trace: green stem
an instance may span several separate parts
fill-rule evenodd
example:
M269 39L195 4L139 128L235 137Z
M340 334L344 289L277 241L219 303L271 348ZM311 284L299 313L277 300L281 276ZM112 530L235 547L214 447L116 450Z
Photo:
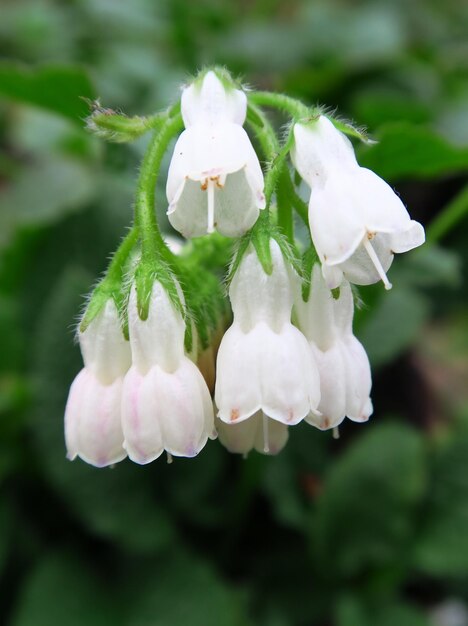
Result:
M313 116L316 113L297 99L285 95L263 91L261 92L254 92L248 95L249 100L252 104L274 108L290 115L295 120L306 118Z
M139 239L139 235L137 227L133 226L114 253L105 276L95 289L91 297L80 325L81 332L84 332L91 322L100 312L111 297L114 301L119 311L122 303L122 282L128 259ZM126 330L124 325L124 333L126 336Z
M462 189L462 190L444 209L432 222L427 229L427 242L433 244L437 242L441 239L457 225L468 213L468 185Z
M293 213L291 200L288 193L290 180L285 160L290 148L291 133L282 147L281 147L271 124L261 109L250 104L249 107L253 113L248 119L258 137L266 156L270 161L270 166L265 178L265 193L267 208L271 202L272 196L276 192L278 215L278 225L290 241L294 243Z
M126 264L131 253L138 241L139 237L139 233L137 227L133 226L123 240L120 245L114 253L108 268L106 275L103 282L107 282L113 289L116 287L120 288L121 283Z
M142 162L137 187L135 207L135 221L140 233L142 244L142 259L156 258L161 254L165 257L172 257L162 237L157 223L155 205L155 189L163 157L172 138L184 127L180 113L173 117L169 117L160 129L156 131L153 135Z

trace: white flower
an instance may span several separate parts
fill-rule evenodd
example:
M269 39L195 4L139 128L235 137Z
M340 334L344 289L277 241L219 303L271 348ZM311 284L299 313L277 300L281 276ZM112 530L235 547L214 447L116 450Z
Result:
M201 83L195 82L183 91L181 103L182 115L186 128L177 141L169 168L167 183L168 215L172 226L186 237L197 237L217 230L225 236L239 236L251 228L257 219L260 210L265 206L263 174L258 159L247 134L242 126L246 116L246 97L243 92L232 87L225 87L214 72L210 71L204 77Z
M372 413L372 404L369 396L371 388L371 375L369 361L363 346L352 333L352 324L354 304L350 284L345 280L341 283L339 297L335 299L323 280L319 264L315 264L312 273L311 291L309 301L305 303L300 295L297 299L295 308L300 328L310 342L311 349L318 366L320 378L321 399L318 408L321 416L311 414L306 420L322 429L332 428L340 424L346 416L352 420L359 422L366 421Z
M296 424L317 407L319 400L319 383L317 369L306 339L298 329L291 324L291 311L293 302L294 276L287 266L277 242L272 239L270 245L273 267L272 275L266 275L252 245L244 255L230 286L230 295L234 316L234 322L224 335L218 352L215 397L219 417L227 423L239 422L248 418L261 410L270 418L291 425Z
M294 128L295 144L291 152L293 163L301 176L311 188L309 218L312 237L321 261L323 274L330 288L338 287L344 275L352 283L366 285L382 280L387 289L392 288L386 275L395 253L403 253L422 244L425 239L424 230L421 224L411 219L404 205L388 184L373 172L358 165L351 143L324 115L312 124L296 124Z
M84 367L75 379L71 386L65 412L65 435L68 459L72 460L78 456L87 462L98 467L110 465L122 460L126 455L123 445L123 435L121 425L121 397L123 377L130 366L130 348L122 333L117 310L113 300L109 299L101 311L91 322L84 332L79 332L79 340L84 362Z
M238 423L228 424L219 419L216 420L216 424L219 440L228 451L233 453L246 454L254 449L261 453L274 455L280 452L286 444L289 436L288 427L282 423L267 417L262 411L259 411L248 419Z
M124 445L130 458L140 464L148 463L159 457L164 450L175 456L193 457L203 448L214 429L212 401L205 382L198 368L184 353L184 342L185 324L181 314L175 308L160 282L154 282L148 316L144 322L138 315L136 287L132 287L128 308L130 340L132 355L132 365L124 380L122 399L122 423L125 440Z

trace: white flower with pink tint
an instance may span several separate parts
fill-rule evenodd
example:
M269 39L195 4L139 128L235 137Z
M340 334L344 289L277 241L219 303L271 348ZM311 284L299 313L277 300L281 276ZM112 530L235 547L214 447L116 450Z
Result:
M116 463L127 456L123 446L123 436L121 424L121 399L123 378L130 366L131 360L129 343L124 338L114 300L109 299L98 315L92 320L84 332L79 332L78 337L85 366L76 377L71 386L65 412L65 435L68 459L73 460L78 456L85 461L98 467L102 467Z
M158 458L164 451L173 456L192 457L198 454L214 431L212 402L205 380L197 367L184 353L185 323L181 314L175 307L163 286L157 280L153 286L147 320L139 319L136 288L132 287L128 309L132 365L124 380L122 399L122 423L125 441L124 445L130 459L140 464L146 464Z

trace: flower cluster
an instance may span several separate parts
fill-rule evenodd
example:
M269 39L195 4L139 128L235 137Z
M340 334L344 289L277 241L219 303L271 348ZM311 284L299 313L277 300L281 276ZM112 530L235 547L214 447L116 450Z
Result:
M274 455L286 445L290 427L303 422L322 430L336 429L346 417L355 422L366 422L372 413L370 365L365 350L353 333L354 287L382 281L386 289L391 287L387 274L395 253L405 252L424 243L424 229L410 218L399 196L375 173L359 166L347 134L358 135L357 130L282 94L244 91L223 69L203 71L182 92L181 101L169 110L143 120L126 118L127 138L115 133L111 137L118 141L130 140L151 128L155 130L142 164L136 195L134 225L111 260L107 273L92 294L77 333L85 365L71 386L65 413L65 437L69 459L79 458L100 468L128 458L139 464L149 463L166 451L168 456L194 457L210 439L217 438L231 452L245 454L252 450ZM166 183L169 222L185 239L170 243L162 237L155 216L155 188L164 155L177 134ZM281 143L262 107L276 107L288 116L290 133ZM310 234L308 246L294 238L294 213L307 224ZM293 181L292 166L311 190L308 209ZM265 165L265 174L244 124L248 124ZM99 133L99 116L88 121L88 127ZM223 284L228 283L228 302Z

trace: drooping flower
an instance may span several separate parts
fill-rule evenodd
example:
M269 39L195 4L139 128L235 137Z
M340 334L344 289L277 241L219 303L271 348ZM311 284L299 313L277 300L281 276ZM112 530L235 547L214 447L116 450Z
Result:
M311 413L305 420L322 429L337 427L346 417L357 422L367 421L372 413L372 403L370 397L371 383L371 373L368 357L362 345L353 334L352 327L354 304L350 284L344 279L339 290L339 297L335 298L324 282L319 264L315 264L312 273L310 299L305 303L300 295L296 300L295 308L299 327L307 338L319 370L321 398L318 408L320 415Z
M280 422L267 417L262 411L258 411L248 419L237 423L228 424L219 419L216 420L216 424L219 440L222 444L229 452L241 454L245 455L254 449L261 453L274 455L280 452L287 443L289 435L288 430L288 426Z
M122 399L122 423L125 440L124 445L131 460L141 464L149 463L159 457L164 450L175 456L192 457L198 454L214 431L212 401L206 384L198 368L184 353L184 342L185 324L181 313L175 308L163 286L156 280L152 289L148 318L143 321L138 315L136 286L132 287L128 307L130 342L132 355L132 365L124 380Z
M352 145L345 135L338 131L327 117L321 115L317 120L308 124L296 124L294 128L294 146L291 152L293 163L301 176L311 188L309 215L312 238L322 264L322 271L328 286L333 289L339 285L344 275L350 282L365 285L382 280L387 289L392 287L386 275L395 254L408 251L422 244L425 238L423 226L411 219L402 202L389 185L373 172L358 165Z
M73 460L78 456L87 462L98 467L103 467L120 461L127 456L123 446L123 436L121 424L121 402L123 378L131 364L130 347L123 335L117 310L113 300L109 299L100 312L83 332L79 331L78 337L85 366L76 377L71 386L65 412L65 435L68 459Z
M270 239L270 246L273 270L270 275L266 274L252 245L246 251L231 283L229 292L234 316L233 324L224 335L218 352L215 397L219 417L227 423L241 422L262 410L266 416L288 425L296 424L317 407L320 395L317 369L305 336L291 322L295 276L286 263L278 243Z
M263 174L256 154L248 136L242 126L245 120L247 103L245 94L232 86L223 84L214 71L208 71L201 81L196 81L182 92L181 109L185 127L176 144L169 169L167 181L168 216L172 226L186 237L197 237L217 230L225 236L240 236L253 226L261 209L265 206Z

